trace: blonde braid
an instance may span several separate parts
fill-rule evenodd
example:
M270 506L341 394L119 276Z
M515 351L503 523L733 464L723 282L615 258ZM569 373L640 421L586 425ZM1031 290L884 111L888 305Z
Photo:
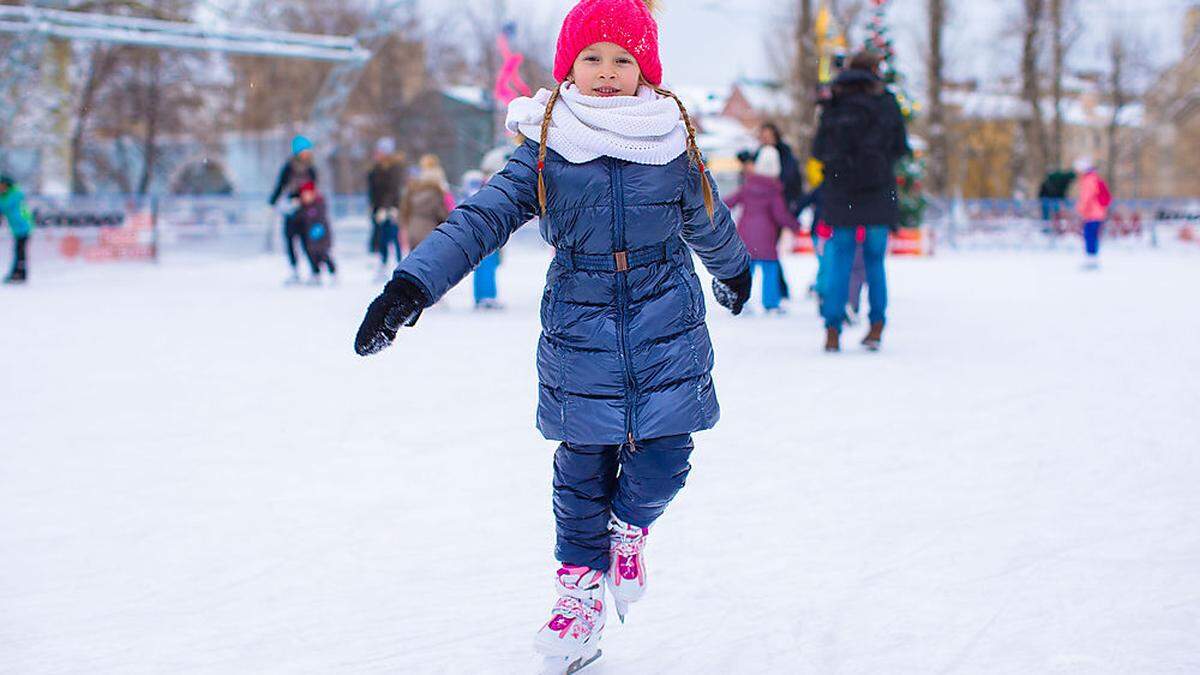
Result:
M547 142L549 125L551 121L553 109L560 96L561 85L557 85L552 93L546 107L540 130L540 144L537 163L537 192L542 217L546 216L546 189L544 177L545 160L547 152Z
M687 150L690 159L699 168L703 197L706 211L711 222L715 214L714 197L710 183L707 176L705 163L696 141L696 132L692 121L682 100L674 93L661 87L655 86L654 91L660 95L668 97L674 100L679 108L688 135Z

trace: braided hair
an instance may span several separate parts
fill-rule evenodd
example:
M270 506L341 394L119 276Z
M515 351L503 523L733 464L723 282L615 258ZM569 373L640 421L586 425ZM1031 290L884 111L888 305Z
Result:
M696 133L694 125L681 99L674 93L656 85L653 89L659 95L673 99L679 108L687 133L687 151L690 161L699 168L702 193L706 211L711 221L715 214L714 197L711 185L707 176L705 162L696 142ZM561 85L555 87L547 104L540 129L540 144L537 163L537 193L542 216L546 215L546 191L544 172L548 133L554 107L560 97Z

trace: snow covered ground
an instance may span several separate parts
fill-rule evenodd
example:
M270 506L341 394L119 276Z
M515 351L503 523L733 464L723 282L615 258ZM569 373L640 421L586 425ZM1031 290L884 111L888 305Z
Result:
M363 360L352 353L352 335L374 290L365 258L348 259L337 289L284 289L278 260L88 267L33 266L34 286L0 291L0 673L531 673L530 641L552 604L551 445L534 430L536 302L548 257L520 247L509 253L500 275L508 312L475 315L464 286L378 358ZM1076 256L1056 253L976 253L891 262L893 309L884 352L823 355L816 313L802 300L786 318L734 318L710 306L724 419L717 430L699 435L691 482L653 532L649 552L653 586L626 625L610 624L594 673L1152 673L1200 672L1200 312L1196 312L1200 254L1114 250L1101 273L1081 273ZM810 260L788 261L794 287L808 280Z

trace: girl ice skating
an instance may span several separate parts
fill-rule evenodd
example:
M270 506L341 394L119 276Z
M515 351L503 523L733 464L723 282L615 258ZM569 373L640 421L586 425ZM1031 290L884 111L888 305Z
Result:
M691 252L697 253L714 278L714 295L736 315L750 295L749 257L695 145L693 126L680 100L662 87L656 24L649 7L639 0L582 0L567 15L558 42L554 75L560 86L511 103L507 126L530 139L517 149L505 169L460 207L403 261L381 295L370 306L357 336L356 351L366 356L388 347L401 326L408 326L528 220L540 214L541 235L557 250L547 276L541 312L543 330L538 349L539 390L538 427L546 438L561 441L554 458L554 510L557 526L555 585L559 596L534 642L550 672L572 671L596 659L610 594L620 616L645 593L647 578L644 548L650 527L685 483L694 432L714 427L720 415L711 375L713 352L705 322L705 307Z
M313 183L306 183L299 188L300 206L294 217L298 227L303 234L305 247L308 253L312 275L309 281L310 285L319 285L322 265L326 268L332 281L336 282L336 266L332 256L333 237L331 224L326 203Z
M1097 172L1093 161L1089 158L1082 158L1076 162L1076 170L1079 175L1079 197L1076 208L1083 222L1083 231L1086 256L1085 269L1094 270L1099 268L1099 256L1102 228L1112 201L1112 197L1107 185Z

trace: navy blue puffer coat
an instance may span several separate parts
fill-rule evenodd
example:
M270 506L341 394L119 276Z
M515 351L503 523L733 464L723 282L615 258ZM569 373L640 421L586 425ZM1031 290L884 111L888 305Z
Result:
M746 270L750 260L727 209L717 196L715 217L710 221L703 203L699 173L685 153L665 166L647 166L606 157L576 165L548 150L544 172L547 191L547 214L541 221L541 236L557 250L548 273L541 311L543 331L537 352L540 387L538 427L546 438L580 444L615 444L710 429L720 417L712 380L713 351L705 323L705 302L688 247L696 252L713 276L727 280ZM516 151L506 168L464 203L399 266L396 273L412 279L435 302L538 212L536 164L538 145L529 140Z

